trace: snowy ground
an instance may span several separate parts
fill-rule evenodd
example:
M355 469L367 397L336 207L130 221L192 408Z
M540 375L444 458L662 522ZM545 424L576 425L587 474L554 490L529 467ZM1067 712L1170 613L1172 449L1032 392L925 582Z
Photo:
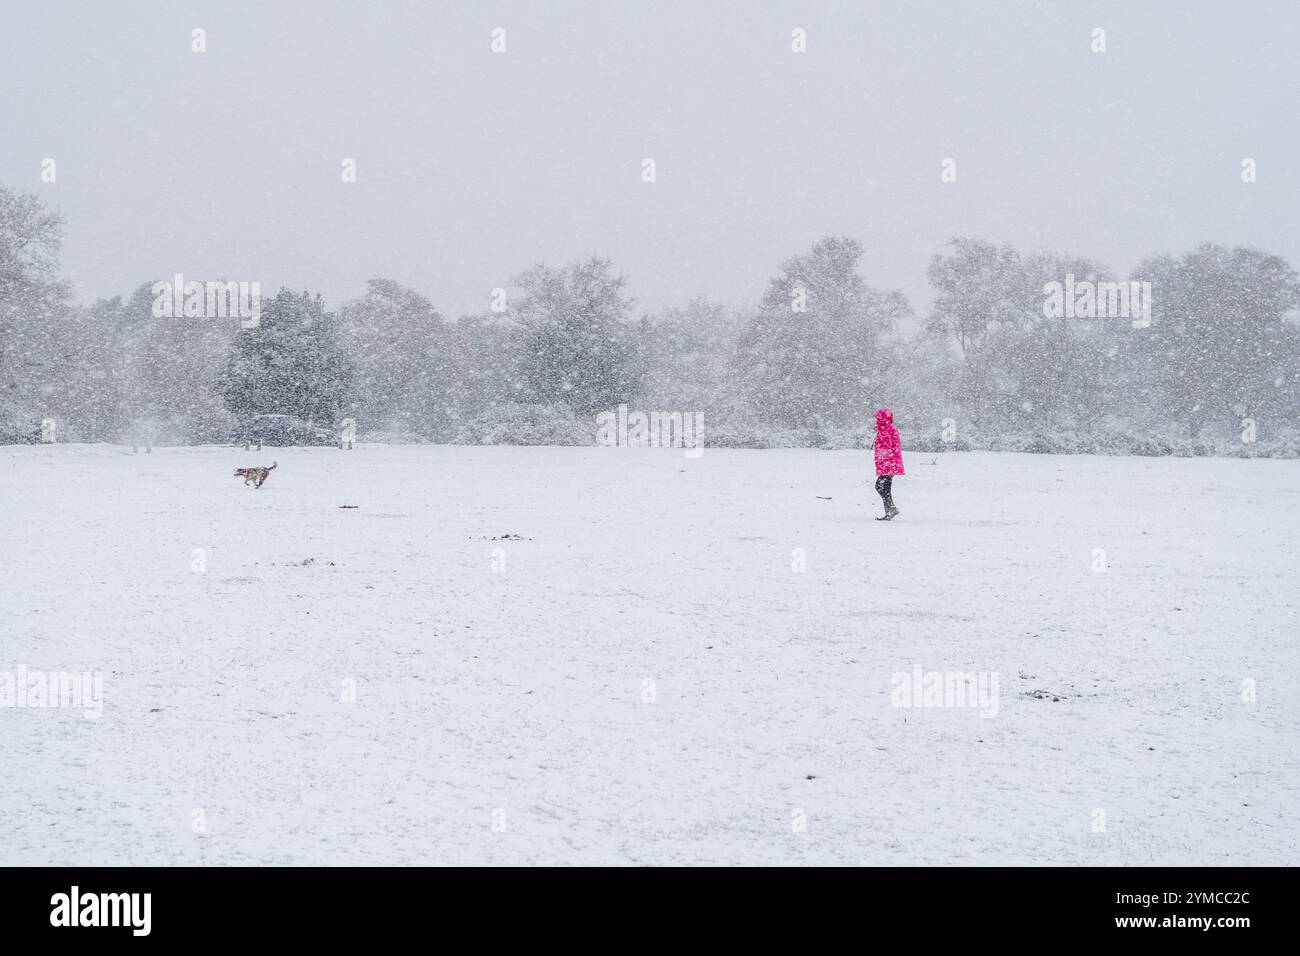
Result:
M0 864L1008 864L1300 864L1300 462L1064 457L980 453L906 456L909 474L895 483L901 519L878 524L865 452L708 450L698 461L667 450L360 446L354 453L328 449L161 449L149 456L107 446L0 447L0 503L6 523L0 563L0 670L104 670L104 712L98 721L71 709L0 708ZM891 676L914 667L998 673L998 716L968 707L892 707ZM276 459L280 466L260 492L244 487L231 470Z

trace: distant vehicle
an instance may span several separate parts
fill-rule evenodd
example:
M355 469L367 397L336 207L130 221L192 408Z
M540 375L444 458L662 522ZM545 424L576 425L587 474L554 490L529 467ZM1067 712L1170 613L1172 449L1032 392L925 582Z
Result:
M238 444L281 446L328 446L338 444L333 430L314 425L297 417L283 414L265 414L254 417L241 427L237 440Z

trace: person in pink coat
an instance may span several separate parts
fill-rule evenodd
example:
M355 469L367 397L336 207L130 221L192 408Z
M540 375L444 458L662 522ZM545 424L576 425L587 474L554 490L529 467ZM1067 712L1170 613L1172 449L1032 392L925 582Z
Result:
M892 499L892 481L894 476L900 476L905 474L901 451L901 444L899 434L893 423L892 411L886 407L877 410L875 418L876 434L874 445L875 464L877 477L875 487L885 507L885 515L875 520L891 520L900 514Z

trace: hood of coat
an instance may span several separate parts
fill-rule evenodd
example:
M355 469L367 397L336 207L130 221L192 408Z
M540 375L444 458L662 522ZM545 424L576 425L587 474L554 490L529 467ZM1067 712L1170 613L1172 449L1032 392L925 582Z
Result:
M893 415L891 410L887 408L882 408L877 410L875 418L877 430L893 424Z

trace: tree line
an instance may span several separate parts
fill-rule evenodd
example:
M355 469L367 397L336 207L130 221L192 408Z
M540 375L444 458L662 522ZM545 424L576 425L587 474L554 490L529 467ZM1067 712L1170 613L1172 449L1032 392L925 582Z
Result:
M230 442L242 420L263 413L290 414L327 427L353 417L361 434L416 441L590 443L596 414L620 405L705 414L707 445L843 445L863 442L874 407L888 405L911 442L986 448L1008 434L1051 443L1068 434L1079 447L1039 450L1105 450L1107 435L1156 436L1164 441L1228 442L1248 418L1262 439L1284 440L1300 426L1300 279L1285 259L1253 249L1206 244L1179 256L1153 255L1124 278L1088 258L1020 251L976 239L956 238L928 264L935 299L926 316L917 318L904 295L867 284L865 250L855 238L831 235L785 260L754 304L734 306L699 297L653 314L638 312L627 281L609 260L596 257L562 266L535 265L515 277L500 309L448 320L424 294L388 279L372 279L363 294L330 310L318 294L283 289L263 299L258 326L244 329L235 319L155 318L152 281L128 294L77 305L57 272L63 220L34 197L0 188L0 440L24 440L43 419L56 419L66 440L122 442L145 421L163 443ZM1151 288L1149 323L1045 308L1046 288L1068 276L1082 285L1138 280Z

